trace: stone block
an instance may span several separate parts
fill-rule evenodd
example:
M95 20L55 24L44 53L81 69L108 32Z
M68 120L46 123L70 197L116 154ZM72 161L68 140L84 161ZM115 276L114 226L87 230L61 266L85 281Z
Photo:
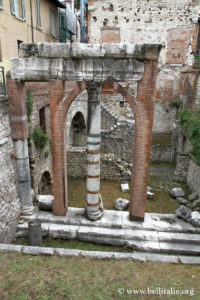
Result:
M128 183L123 183L125 184L121 184L121 190L123 193L128 192L129 192L129 187Z
M151 192L147 190L147 199L149 200L153 200L154 198L154 193Z
M140 252L134 251L135 256L136 254L139 255L143 256L146 260L146 261L153 262L172 263L177 263L179 262L178 257L179 256L171 255L162 254L154 253Z
M68 225L56 224L51 224L49 228L49 237L52 238L69 239L73 239L77 238L77 234L79 227L79 226Z
M170 196L174 197L172 198L180 197L184 197L184 190L183 192L182 188L178 187L174 188L170 191Z
M177 217L181 218L185 220L189 219L191 216L191 210L186 207L182 205L176 210L176 213Z
M54 197L51 195L38 195L38 201L39 209L41 210L48 211L52 211L53 209L53 201Z
M119 197L116 201L115 205L115 209L119 211L123 211L129 208L129 205L130 201L126 199L120 198Z
M23 246L23 254L36 255L45 255L52 256L54 253L54 248L44 247L39 247L35 246L37 247L31 246Z
M193 201L198 199L198 194L199 193L195 192L193 193L188 196L188 200L192 202Z
M187 205L188 201L183 197L176 197L176 201L181 204L183 205Z
M181 262L182 263L188 265L188 264L191 265L189 264L196 265L200 265L200 257L192 256L178 256L178 257Z
M20 253L22 249L22 246L20 245L4 244L0 244L0 252L7 253Z
M57 254L59 256L64 257L68 257L68 258L72 257L76 257L80 255L81 251L82 250L69 249L59 248L55 248L55 254Z

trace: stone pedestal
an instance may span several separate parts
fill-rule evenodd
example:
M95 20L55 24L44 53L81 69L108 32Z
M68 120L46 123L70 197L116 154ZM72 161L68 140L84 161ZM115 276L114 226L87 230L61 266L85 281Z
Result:
M100 192L100 143L101 121L101 109L100 105L101 93L101 84L93 82L88 82L87 86L88 96L88 113L87 136L87 187L86 210L86 215L89 220L96 220L102 217L103 207Z

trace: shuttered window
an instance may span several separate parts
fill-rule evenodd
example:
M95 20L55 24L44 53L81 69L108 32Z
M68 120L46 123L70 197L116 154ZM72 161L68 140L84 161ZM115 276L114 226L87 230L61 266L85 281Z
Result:
M3 0L0 0L0 9L3 9Z
M17 17L18 18L22 20L25 20L26 18L26 13L25 0L10 0L11 13Z
M50 32L53 37L54 38L58 38L59 36L59 17L58 12L57 12L51 8L50 9Z
M41 28L41 21L40 6L40 0L36 0L36 13L37 27Z

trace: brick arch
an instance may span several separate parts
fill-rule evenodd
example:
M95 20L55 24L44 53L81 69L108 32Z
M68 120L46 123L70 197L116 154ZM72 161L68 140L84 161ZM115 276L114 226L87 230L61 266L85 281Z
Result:
M103 83L108 85L116 92L121 94L129 103L133 111L135 118L135 134L133 160L132 185L130 204L130 220L144 220L148 175L150 160L150 155L152 136L152 132L154 113L154 102L155 82L157 66L157 61L145 61L145 69L142 79L138 81L137 96L137 102L133 97L130 92L123 88L120 84L109 78ZM50 94L51 126L52 148L53 189L54 193L54 215L65 215L67 211L67 207L68 203L67 198L67 183L66 146L66 138L65 134L66 128L66 119L67 113L71 104L75 99L87 86L86 81L78 82L66 82L67 94L64 98L65 85L64 81L55 80L50 82Z
M67 167L66 160L67 162L66 145L66 120L67 114L71 104L80 93L86 89L86 81L78 82L72 82L54 81L50 81L50 99L51 121L51 129L52 151L52 161L53 183L54 205L53 211L55 215L65 215L67 211L68 206L67 183ZM64 96L65 91L66 91L66 95Z

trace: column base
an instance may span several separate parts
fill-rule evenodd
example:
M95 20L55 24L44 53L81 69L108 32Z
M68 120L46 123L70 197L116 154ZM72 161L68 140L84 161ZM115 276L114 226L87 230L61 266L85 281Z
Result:
M144 222L144 218L136 216L130 215L129 216L129 220L131 221Z
M89 212L87 209L87 207L85 211L86 217L87 219L91 221L95 221L100 219L103 215L103 211L100 211L100 210L95 213L93 212Z
M22 206L21 209L21 214L24 215L32 215L34 211L34 206Z

